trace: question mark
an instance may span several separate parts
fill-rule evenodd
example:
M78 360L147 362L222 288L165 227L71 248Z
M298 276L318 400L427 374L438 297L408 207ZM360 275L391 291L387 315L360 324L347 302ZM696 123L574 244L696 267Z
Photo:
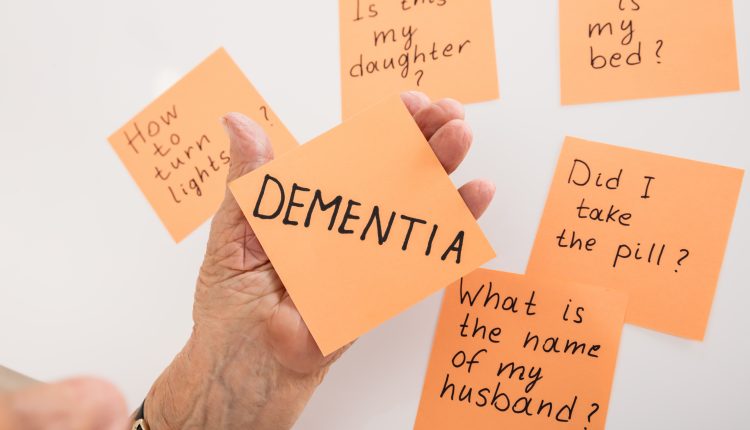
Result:
M656 61L658 62L656 63L661 64L661 57L660 52L662 48L664 43L663 40L657 40L656 44L657 42L658 47L656 51L656 55L659 60Z
M417 86L420 86L422 78L424 74L424 71L420 69L415 72L415 76L416 74L418 76L417 81Z
M686 249L681 249L680 252L684 255L678 260L677 264L679 268L680 267L682 266L682 262L690 255L690 252ZM675 273L677 273L679 269L675 269Z
M273 128L273 123L270 123L270 120L268 116L267 107L265 106L261 106L259 110L263 112L265 118L270 124Z
M587 417L587 422L590 423L591 423L591 417L595 415L599 410L600 408L599 404L595 403L592 403L591 405L593 409L589 414ZM587 430L587 427L584 427L584 430Z

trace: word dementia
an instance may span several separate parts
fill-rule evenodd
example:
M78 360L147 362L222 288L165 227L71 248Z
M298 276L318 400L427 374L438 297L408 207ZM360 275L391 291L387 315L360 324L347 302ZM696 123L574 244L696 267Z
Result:
M264 179L252 214L253 218L264 220L280 220L283 225L311 227L319 217L326 215L327 230L342 235L355 235L355 229L359 229L359 239L364 243L371 236L381 247L396 235L401 242L401 248L404 252L414 249L414 242L419 240L420 251L429 258L439 246L440 253L434 253L443 261L450 259L460 265L465 233L461 231L451 236L452 240L449 244L437 233L441 230L437 224L432 224L431 230L423 230L428 224L427 220L401 214L396 222L398 214L394 211L387 215L383 213L378 205L374 205L364 217L356 213L363 204L351 199L345 202L343 196L339 195L327 200L320 189L314 190L293 183L290 189L274 176L267 174ZM308 195L304 201L300 196L304 194Z

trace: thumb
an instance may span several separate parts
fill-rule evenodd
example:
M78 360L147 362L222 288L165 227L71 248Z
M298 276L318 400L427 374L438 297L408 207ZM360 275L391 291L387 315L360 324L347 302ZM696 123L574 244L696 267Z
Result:
M228 177L228 183L272 160L274 156L272 147L266 134L262 127L245 116L239 113L229 113L221 119L230 140L230 156L231 162Z
M234 269L243 270L265 260L265 254L256 238L252 235L251 230L242 212L231 191L227 188L224 200L213 220L208 245L207 254L213 256L224 253L228 249L233 256L239 258L233 266ZM221 119L230 140L230 164L227 181L229 183L271 161L274 157L272 147L266 134L260 126L242 114L236 113L229 113ZM226 248L231 242L238 246ZM248 255L255 259L247 260Z
M223 117L221 121L230 140L230 165L227 180L227 184L265 164L273 159L273 149L265 132L259 125L240 113L229 113ZM214 219L225 226L234 226L243 222L244 218L236 201L227 187L225 199Z
M18 429L23 430L51 429L68 430L123 430L128 420L125 400L114 386L107 382L95 379L81 378L54 384L38 384L17 392L0 397L0 430Z

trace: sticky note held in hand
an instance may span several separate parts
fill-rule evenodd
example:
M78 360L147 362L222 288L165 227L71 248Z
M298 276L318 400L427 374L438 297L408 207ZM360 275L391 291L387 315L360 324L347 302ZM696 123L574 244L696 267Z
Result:
M544 278L538 278L480 269L448 288L444 296L414 430L449 430L462 429L483 430L506 429L523 430L604 429L628 297L622 292Z
M347 119L388 96L408 90L420 90L435 100L450 97L465 103L493 100L499 97L491 5L491 0L439 0L433 1L339 0L340 16L340 35L343 117Z
M732 0L682 0L678 2L663 0L560 0L561 87L563 105L739 90L739 76Z
M617 289L631 295L626 321L651 329L691 339L703 339L744 174L742 170L571 138L567 138L563 147L527 269L529 274L560 278Z
M322 352L326 356L494 257L492 248L400 98L396 96L359 115L295 150L231 183L230 188Z
M240 112L262 125L271 140L277 155L298 146L295 140L223 48L219 49L110 137L109 141L175 241L179 242L214 214L224 197L230 158L228 138L219 121L228 112Z

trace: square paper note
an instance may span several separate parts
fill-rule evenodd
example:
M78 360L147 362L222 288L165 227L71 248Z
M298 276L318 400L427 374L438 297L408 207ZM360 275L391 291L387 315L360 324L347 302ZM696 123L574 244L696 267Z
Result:
M498 429L531 430L604 429L627 299L625 294L612 290L479 269L446 290L440 315L416 423L415 430L493 430Z
M231 183L230 188L323 353L327 355L493 258L494 252L448 176L399 97L394 97L261 168Z
M277 155L297 146L297 143L224 49L219 49L109 138L111 144L175 241L179 242L214 214L225 195L229 161L229 140L219 121L222 116L233 111L243 113L262 125L268 134Z
M340 33L343 118L348 118L388 96L408 90L420 90L435 99L450 97L466 103L497 99L499 95L493 31L491 0L340 0Z
M563 104L574 104L739 90L739 80L732 0L560 0L561 83Z
M667 333L692 339L703 339L743 178L741 170L581 140L568 137L563 147L528 267L528 273L617 289L630 295L627 322Z

